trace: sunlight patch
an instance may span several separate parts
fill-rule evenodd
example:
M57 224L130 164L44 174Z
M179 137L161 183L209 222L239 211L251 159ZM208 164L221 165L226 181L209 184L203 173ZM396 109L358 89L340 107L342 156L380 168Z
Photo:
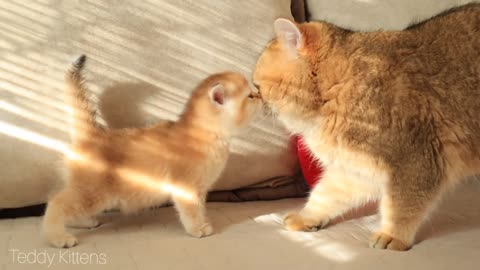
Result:
M283 230L278 230L279 234L286 238L295 242L301 243L316 253L324 257L332 260L338 262L348 262L354 259L358 255L345 245L330 238L326 239L327 234L320 232L294 232Z

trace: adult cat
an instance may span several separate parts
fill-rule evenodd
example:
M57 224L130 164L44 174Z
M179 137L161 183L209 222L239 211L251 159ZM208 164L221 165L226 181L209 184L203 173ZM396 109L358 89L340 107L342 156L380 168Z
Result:
M278 19L275 23L277 38L270 43L258 60L253 78L265 103L272 109L292 132L303 135L308 146L325 168L324 178L313 190L305 207L298 213L287 215L283 223L288 229L310 231L325 227L330 220L352 208L371 200L381 199L380 208L382 219L380 231L372 235L370 246L382 249L407 250L413 245L418 228L437 203L445 191L461 180L480 172L480 5L470 5L437 17L405 31L361 33L347 31L323 22L315 22L298 25L284 19Z

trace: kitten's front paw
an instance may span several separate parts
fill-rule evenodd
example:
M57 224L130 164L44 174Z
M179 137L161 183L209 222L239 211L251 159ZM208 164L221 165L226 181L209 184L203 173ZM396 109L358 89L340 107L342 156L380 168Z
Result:
M63 233L61 234L57 234L48 236L48 240L51 245L58 248L69 248L75 246L78 242L75 236L72 235L67 233Z
M375 233L371 236L369 245L371 248L382 249L386 249L400 251L405 251L407 250L411 247L402 241L386 234L384 233L378 232L376 233Z
M286 215L283 221L283 224L287 230L294 231L300 231L313 232L323 228L327 226L329 222L329 220L327 219L319 221L311 218L307 218L297 213L292 213L287 215Z
M210 223L206 223L204 224L198 228L194 228L188 232L190 235L198 238L209 236L213 234L213 228L211 224Z

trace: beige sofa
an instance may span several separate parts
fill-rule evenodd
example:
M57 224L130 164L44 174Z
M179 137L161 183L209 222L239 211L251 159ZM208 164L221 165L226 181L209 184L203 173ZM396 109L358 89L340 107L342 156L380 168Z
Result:
M49 193L61 180L59 172L61 157L69 141L63 96L63 83L64 73L73 58L80 53L86 53L90 59L87 70L93 101L98 107L99 121L113 128L134 127L154 123L160 119L175 119L181 112L190 92L200 80L212 73L227 70L235 70L249 77L257 57L272 35L272 23L276 17L291 17L289 0L243 1L111 1L2 1L0 24L2 30L0 71L0 209L25 206L45 202ZM297 161L286 130L271 117L260 115L244 134L234 139L228 165L214 190L226 191L253 187L279 187L278 183L298 185L293 177L298 171ZM231 196L223 193L214 196L218 201Z
M160 1L112 1L41 1L3 1L0 7L0 29L2 29L0 67L0 208L26 205L42 202L57 176L54 164L68 142L61 98L63 73L72 56L80 51L91 55L88 70L93 92L99 101L102 120L115 127L142 125L160 118L174 119L193 85L208 73L223 69L234 69L249 74L256 57L271 37L271 21L278 16L289 16L289 2L281 0L244 0ZM50 249L40 236L41 217L0 219L0 270L33 269L199 269L217 270L274 269L296 270L327 269L426 269L478 269L480 242L480 181L473 180L448 196L422 228L416 245L412 250L402 253L367 248L369 234L379 227L379 218L375 205L354 211L334 225L315 233L288 232L281 227L281 218L286 211L300 208L305 199L293 199L239 203L208 203L208 212L215 229L215 235L199 240L185 234L172 207L164 207L129 216L112 212L99 216L104 224L94 230L73 230L80 237L80 245L70 250ZM263 199L286 195L282 175L288 179L296 170L295 159L288 146L288 135L273 119L254 123L252 132L236 141L235 157L218 188L227 190L250 186L240 191L215 193L213 200L239 201L256 198ZM273 187L274 194L259 196L255 189ZM377 0L357 0L373 4ZM47 255L51 258L51 262L42 258ZM273 177L274 181L262 182ZM81 261L80 256L89 258Z

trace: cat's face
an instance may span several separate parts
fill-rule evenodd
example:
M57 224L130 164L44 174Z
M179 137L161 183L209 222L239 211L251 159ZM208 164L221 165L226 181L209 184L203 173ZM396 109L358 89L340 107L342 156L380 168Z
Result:
M296 25L289 21L284 19L280 19L275 22L275 29L277 36L274 40L270 42L257 61L253 75L253 82L259 91L263 101L270 107L278 112L286 110L295 103L300 105L306 102L309 97L304 95L306 90L312 89L313 80L304 74L311 74L309 65L302 53L303 45L302 35Z
M290 90L286 88L298 87L301 86L287 86L287 81L295 80L294 74L296 73L295 69L297 68L296 62L297 60L284 48L279 40L274 39L267 47L258 60L253 75L253 82L258 89L263 100L268 103L281 99L285 94L284 92Z

